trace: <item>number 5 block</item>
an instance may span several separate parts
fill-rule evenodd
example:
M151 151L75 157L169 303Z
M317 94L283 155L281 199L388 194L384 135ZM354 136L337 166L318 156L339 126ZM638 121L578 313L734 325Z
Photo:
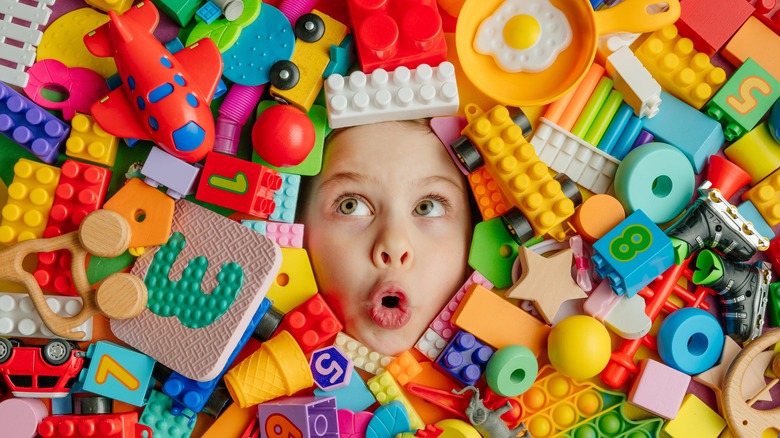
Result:
M334 346L330 346L313 352L309 364L316 385L323 391L329 391L345 387L349 385L354 367L353 362L338 348Z
M88 369L82 370L79 379L83 384L84 390L137 406L143 406L148 399L149 394L155 383L152 373L156 361L148 356L106 341L100 341L89 346L86 354L91 361Z
M601 277L609 281L612 288L618 295L626 294L630 297L636 294L658 276L674 264L674 253L671 241L655 223L650 220L642 210L637 210L595 243L593 260L596 271Z

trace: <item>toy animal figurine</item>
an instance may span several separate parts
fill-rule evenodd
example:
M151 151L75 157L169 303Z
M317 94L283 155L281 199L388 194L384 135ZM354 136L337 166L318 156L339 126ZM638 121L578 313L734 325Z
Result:
M469 389L473 391L471 399L465 411L466 416L477 431L485 438L511 438L519 436L527 438L531 438L523 423L514 429L510 430L506 423L500 418L503 414L512 409L511 404L508 402L502 407L495 410L488 409L480 398L479 390L473 386L467 386L459 391L452 390L454 394L462 394Z

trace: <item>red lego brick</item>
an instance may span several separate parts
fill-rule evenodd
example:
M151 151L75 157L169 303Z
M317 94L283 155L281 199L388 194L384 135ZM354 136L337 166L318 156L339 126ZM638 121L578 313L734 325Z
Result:
M442 25L442 20L435 0L348 0L348 5L355 35L358 53L363 72L370 73L376 69L392 70L401 65L412 69L421 64L437 65L446 60L447 50Z
M776 273L780 273L780 236L771 240L769 248L765 253L769 262L771 263L774 268Z
M780 34L780 3L776 0L749 0L747 1L755 7L755 11L753 15L763 22L767 26L771 28L774 32Z
M112 172L102 167L67 159L61 167L61 176L55 192L55 196L44 235L45 239L78 230L79 226L87 214L100 208L103 204L111 178ZM58 251L39 253L37 268L34 275L42 289L76 297L77 293L73 286L70 270L71 254L67 249Z
M737 31L756 9L751 4L744 0L682 0L681 5L681 14L679 20L675 23L681 36L692 39L695 48L699 51L711 56L721 49L725 44Z
M77 415L60 415L47 417L38 425L38 434L44 438L81 438L91 437L114 438L133 438L145 435L151 435L152 431L149 427L138 423L138 412L127 412L119 414Z
M274 193L281 187L282 179L278 172L267 167L231 156L211 151L207 156L196 194L196 199L262 218L266 218L275 210Z
M343 327L342 323L338 320L332 310L325 301L321 294L317 294L285 315L277 331L287 330L297 341L304 353L308 354L328 340L334 337Z

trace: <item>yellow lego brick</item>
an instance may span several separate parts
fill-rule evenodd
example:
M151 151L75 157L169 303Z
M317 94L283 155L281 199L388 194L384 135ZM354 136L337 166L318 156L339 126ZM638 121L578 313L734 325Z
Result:
M115 161L119 140L118 138L105 132L94 120L91 115L80 114L76 114L71 123L72 127L70 136L66 142L66 155L107 166L112 167Z
M396 380L400 385L404 386L418 375L422 370L421 366L410 352L406 351L390 363L387 368L389 372L393 375Z
M392 375L388 370L368 380L367 383L369 389L374 395L377 401L383 405L391 402L397 399L406 408L412 430L420 429L424 429L425 425Z
M776 169L780 167L780 145L775 141L770 132L768 127L767 122L763 122L731 145L724 152L728 159L735 163L744 170L751 176L751 186L762 180Z
M298 248L282 248L282 265L276 277L267 294L268 298L274 302L274 306L283 313L287 313L316 294L318 290L309 259L307 250Z
M134 0L85 0L85 3L89 5L106 13L111 10L117 13L117 14L121 14L129 10Z
M295 47L291 60L299 68L300 78L298 84L288 90L282 90L272 86L270 90L271 95L297 107L306 113L310 110L323 85L323 74L330 61L330 49L332 45L339 45L348 33L348 28L340 22L317 10L311 12L319 17L324 21L325 32L319 41L309 43L300 39L296 40Z
M14 167L14 178L8 189L8 202L2 210L2 220L0 224L0 243L9 245L26 240L41 238L46 227L50 210L53 203L56 188L58 184L61 172L59 168L22 158L17 161Z
M772 174L743 194L741 199L751 201L762 216L770 226L774 226L780 223L780 170L776 170Z
M679 37L676 25L670 24L654 32L636 51L636 55L651 74L665 90L692 106L699 109L715 94L726 81L726 73L722 68L713 66L708 56L695 50L691 39Z
M490 174L494 179L508 201L518 208L524 214L538 237L547 234L560 241L566 238L566 232L561 224L574 213L574 204L562 191L560 183L551 177L548 166L538 158L532 145L525 140L521 128L513 122L506 107L498 105L486 113L478 116L471 121L462 132L479 151ZM469 106L465 112L480 112L475 106Z
M693 394L689 394L684 397L683 403L676 417L666 423L662 430L666 435L672 438L686 438L690 437L705 438L716 438L726 426L725 420L716 412L711 409L703 402Z

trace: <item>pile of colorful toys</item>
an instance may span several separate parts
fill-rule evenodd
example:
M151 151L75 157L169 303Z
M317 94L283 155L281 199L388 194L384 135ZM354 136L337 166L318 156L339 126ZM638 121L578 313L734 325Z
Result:
M780 281L780 11L780 4L767 0L0 0L0 397L0 436L7 438L154 437L300 438L719 437L780 438ZM476 224L468 260L470 276L410 350L393 357L372 350L350 335L317 288L297 209L302 179L320 173L326 136L334 129L378 122L425 118L470 184L482 221Z

